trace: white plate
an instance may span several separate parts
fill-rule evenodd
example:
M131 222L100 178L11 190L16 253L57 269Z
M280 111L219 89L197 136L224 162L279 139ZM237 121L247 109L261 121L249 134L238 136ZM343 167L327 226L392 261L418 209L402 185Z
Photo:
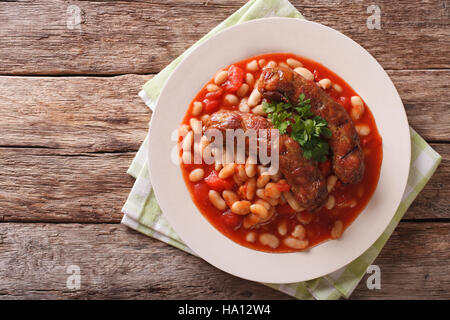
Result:
M371 246L388 226L400 202L406 185L410 162L410 135L405 111L397 91L386 73L373 57L353 40L330 28L316 23L288 18L267 18L249 22L232 27L207 40L186 57L174 71L161 93L151 120L149 139L149 169L156 196L164 214L175 231L194 252L211 264L224 271L242 278L267 283L289 283L308 280L328 274L346 265L359 256ZM192 201L178 166L170 160L175 143L171 138L173 131L178 128L192 99L207 81L221 68L254 55L271 52L290 52L314 60L324 65L341 77L361 96L371 109L383 141L383 159L380 177L376 191L366 208L345 232L341 239L323 243L305 252L277 254L260 252L237 244L217 231L198 210Z

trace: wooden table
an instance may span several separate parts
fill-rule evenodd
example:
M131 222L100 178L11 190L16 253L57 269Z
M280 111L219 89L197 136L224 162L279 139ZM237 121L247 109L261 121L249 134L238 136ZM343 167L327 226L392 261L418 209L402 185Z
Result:
M219 1L177 0L133 1L33 1L0 2L0 169L0 298L151 298L285 299L289 297L262 285L235 278L218 270L197 258L120 225L122 206L133 183L126 170L146 134L151 113L136 95L143 84L208 31L244 4L243 0ZM373 54L388 72L403 99L410 123L443 157L442 165L409 210L375 263L381 267L381 290L367 290L365 277L353 294L352 299L407 298L450 298L450 219L449 215L450 145L449 87L450 77L450 21L447 1L371 1L306 0L292 2L307 18L332 27L351 37ZM368 6L374 3L381 7L381 30L369 30L366 25ZM81 288L73 291L66 286L68 265L79 265L81 272ZM79 27L68 22L73 4L81 9Z

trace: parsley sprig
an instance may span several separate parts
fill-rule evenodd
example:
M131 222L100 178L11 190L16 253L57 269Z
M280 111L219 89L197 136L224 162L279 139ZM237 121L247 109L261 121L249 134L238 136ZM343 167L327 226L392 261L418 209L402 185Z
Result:
M294 107L291 103L271 101L273 102L263 102L263 109L271 120L275 128L279 130L280 134L284 134L288 133L288 128L290 127L289 135L301 145L304 156L308 159L313 159L320 162L326 162L329 149L327 138L331 137L331 132L326 121L322 118L314 115L311 111L310 99L305 99L305 95L301 93L298 103Z

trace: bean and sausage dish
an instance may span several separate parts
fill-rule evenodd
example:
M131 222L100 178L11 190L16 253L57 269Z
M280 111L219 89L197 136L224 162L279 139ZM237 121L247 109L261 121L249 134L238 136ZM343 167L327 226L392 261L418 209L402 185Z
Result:
M344 231L365 208L377 186L382 160L382 143L373 115L365 103L345 81L321 64L289 53L270 53L240 61L218 71L193 99L178 130L178 142L182 173L193 200L199 210L216 229L236 243L255 250L277 253L304 251L327 240L340 238ZM235 141L236 135L229 140L228 132L240 132L244 135L243 144Z

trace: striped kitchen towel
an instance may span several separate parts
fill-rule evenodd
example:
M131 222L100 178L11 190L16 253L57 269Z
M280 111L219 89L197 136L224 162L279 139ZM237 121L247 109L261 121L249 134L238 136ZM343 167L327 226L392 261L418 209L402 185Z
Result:
M379 238L368 250L355 260L346 266L328 275L310 281L288 284L265 284L275 289L300 299L338 299L343 296L348 298L378 255L412 202L423 188L433 174L441 160L440 156L411 128L412 157L408 183L402 200L393 219L385 231ZM189 253L195 254L177 235L164 217L154 195L149 177L147 162L147 154L148 146L146 138L127 172L137 179L122 210L124 214L122 223L151 237L158 239ZM153 110L155 106L155 102L161 90L169 76L183 58L201 42L230 26L249 20L272 16L305 19L288 0L251 0L206 35L153 78L145 84L139 95L148 106Z

